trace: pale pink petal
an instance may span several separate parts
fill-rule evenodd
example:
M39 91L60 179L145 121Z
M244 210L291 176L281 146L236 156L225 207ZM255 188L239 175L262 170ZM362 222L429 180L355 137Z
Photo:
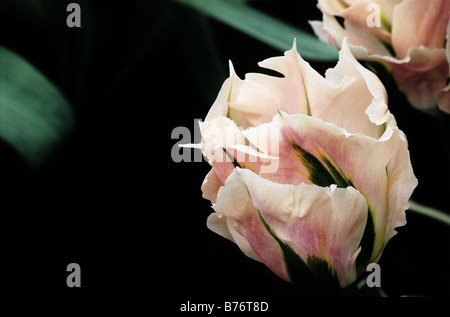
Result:
M259 260L263 262L276 274L285 280L289 281L282 254L278 244L265 228L259 219L251 200L240 173L237 168L226 181L224 189L218 197L217 203L213 205L214 210L227 220L232 225L227 228L233 227L240 236L244 237L247 242L241 241L239 246L244 253L252 253L246 248L249 244Z
M327 70L326 75L326 80L334 86L333 93L325 94L320 94L317 85L308 88L311 93L311 99L329 97L328 106L323 108L323 110L315 114L316 117L321 118L325 121L333 123L351 133L357 133L362 134L376 138L380 137L382 132L380 126L386 122L387 118L387 96L385 88L377 76L365 68L356 60L347 44L346 38L344 39L341 50L339 53L339 61L335 68ZM325 104L327 100L323 100L317 103Z
M347 35L349 38L351 33L355 38L355 42L351 41L350 43L357 45L360 43L365 43L366 48L368 43L372 46L371 53L379 53L382 48L381 40L389 44L391 40L390 30L393 7L400 0L381 1L365 0L353 1L347 5L336 4L337 0L319 0L319 8L325 13L329 15L341 17L345 19L344 23L345 29L349 31ZM379 16L375 15L379 12Z
M369 50L365 47L365 43L358 39L358 37L349 32L340 25L334 16L328 14L324 12L323 15L323 21L311 21L309 22L313 29L313 30L320 40L340 50L342 41L346 36L348 39L349 45L351 49L354 56L359 59L366 59L369 54Z
M223 214L217 213L211 213L207 220L207 228L219 235L233 242L235 242L231 233L230 232L229 227L227 223L227 218L222 215Z
M449 75L450 73L450 18L447 25L446 38L446 56L448 63Z
M234 227L233 222L230 218L222 216L221 214L216 212L210 215L207 220L207 226L210 230L223 237L235 243L241 250L245 255L257 261L261 261L253 250L246 238L239 234Z
M431 0L427 1L419 0L405 0L394 8L392 31L392 44L398 58L402 58L408 55L410 48L423 46L432 49L444 47L446 30L449 19L450 9L450 1L446 0Z
M437 99L438 105L441 111L445 112L449 114L450 114L450 83L447 87L440 91L437 95Z
M259 261L259 259L249 244L247 240L234 230L232 221L228 218L219 213L212 213L207 220L207 226L210 230L231 241L237 244L243 252L245 254L249 257ZM223 184L215 172L214 168L212 168L205 178L201 188L203 193L203 197L210 200L212 204L215 204L217 200L217 196L223 189Z
M337 15L341 13L345 10L349 8L354 1L350 1L344 0L343 1L337 0L319 0L318 2L318 6L324 11L330 14Z
M445 112L450 114L450 83L448 83L448 84L443 90L438 93L437 98L438 105L441 110ZM448 72L448 76L450 79L450 18L447 26L446 43L446 57L448 65L449 70Z
M303 183L327 186L341 182L344 186L351 185L363 194L367 200L374 223L375 231L375 240L372 258L376 257L381 252L384 245L386 230L389 214L389 201L387 193L388 179L386 168L398 147L398 139L396 135L400 133L393 120L389 121L383 135L378 139L356 134L350 134L345 130L316 118L303 115L289 115L282 112L282 117L275 117L272 124L280 128L280 132L278 170L274 173L260 173L262 177L277 183L286 184L298 184Z
M208 158L210 164L213 165L213 162L219 161L220 162L231 161L226 159L226 155L222 149L227 147L245 143L245 138L238 127L236 126L235 122L224 116L219 115L209 116L204 122L199 122L202 139L202 143L199 145L202 150L203 155ZM217 175L222 179L220 174Z
M237 147L239 148L231 147L226 147L216 150L213 163L214 169L220 181L224 184L228 177L233 171L235 167L239 167L248 169L258 173L260 172L261 166L264 163L269 161L269 159L262 159L258 154L258 152L252 151L248 146ZM248 153L256 153L256 155L250 154Z
M325 42L337 49L339 49L343 38L346 36L345 31L337 22L333 17L329 15L324 13L323 16L323 21L309 21L309 25L310 24L315 34L321 41ZM334 23L332 27L329 25Z
M231 60L229 63L230 75L229 77L223 84L216 99L208 113L204 121L209 121L220 116L227 116L229 109L229 105L230 99L234 97L242 83L242 81L235 73Z
M219 190L219 189L223 184L220 180L215 171L213 167L208 174L206 176L202 184L201 189L202 193L203 193L202 197L211 201L211 203L215 203L217 199L217 194Z
M408 201L413 191L418 183L417 179L414 175L410 159L406 137L403 132L397 129L399 133L394 133L393 136L397 144L397 149L387 165L388 179L389 212L386 230L385 245L396 233L395 228L406 224L405 210L408 209ZM389 120L395 120L392 116Z
M390 24L392 24L393 18L394 10L396 6L404 1L405 0L377 0L376 2L380 5L382 17Z
M355 258L359 252L359 245L363 234L367 216L367 205L365 199L359 192L352 188L321 187L313 185L301 184L297 186L276 184L265 180L248 170L236 169L230 177L214 208L218 212L222 213L236 222L236 230L246 238L260 259L277 274L286 279L286 269L276 241L267 231L260 219L258 212L272 229L279 239L295 250L305 263L309 263L308 257L312 256L327 261L331 268L335 270L342 288L356 280ZM235 207L238 201L239 207Z
M259 63L260 66L266 68L276 71L285 77L277 77L261 74L253 73L247 74L237 89L233 85L232 94L229 99L229 117L235 121L240 127L245 128L256 126L261 123L270 122L273 117L276 113L276 109L280 108L289 113L307 113L307 101L303 85L302 73L297 64L297 54L294 43L293 49L285 52L285 56L272 58Z
M214 168L214 174L223 185L235 166L239 166L245 168L258 172L263 162L268 160L267 154L270 149L270 139L267 135L268 131L257 132L252 135L249 131L241 130L237 127L235 122L228 118L223 116L216 116L199 124L202 136L202 143L194 146L201 148L204 155L208 158L209 162ZM258 126L258 130L263 130L262 126ZM251 136L250 140L245 136ZM268 142L262 142L265 138Z
M445 88L447 79L449 76L449 68L444 48L438 49L430 49L422 46L420 47L413 47L409 49L408 54L411 62L399 64L391 63L393 75L398 85L400 90L404 92L412 105L423 111L433 111L436 107L436 102L437 94Z

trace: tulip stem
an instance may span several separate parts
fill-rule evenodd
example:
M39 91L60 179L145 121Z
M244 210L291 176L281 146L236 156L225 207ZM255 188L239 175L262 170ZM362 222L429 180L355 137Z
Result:
M418 203L412 200L409 200L409 206L410 204L409 210L426 216L432 218L450 226L450 215L447 214L439 210Z

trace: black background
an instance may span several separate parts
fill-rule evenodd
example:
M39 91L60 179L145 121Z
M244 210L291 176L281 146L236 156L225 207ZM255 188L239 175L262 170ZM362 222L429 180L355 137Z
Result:
M282 53L222 24L169 1L77 1L82 11L82 28L67 28L66 23L68 1L18 1L2 0L0 10L0 43L25 57L59 87L71 104L76 120L75 127L48 161L37 170L31 170L9 145L0 140L0 252L1 292L9 294L99 295L116 294L137 294L183 296L290 296L299 294L293 286L279 279L263 265L245 257L235 245L208 230L205 221L212 210L209 202L201 197L200 185L209 169L207 162L173 163L171 149L178 140L171 138L172 130L181 125L194 131L194 119L204 118L228 73L228 60L232 60L239 76L243 78L245 73L258 71L257 62ZM448 227L409 211L408 222L390 242L381 261L383 287L389 296L411 295L450 296L450 236ZM392 82L387 82L390 106L399 126L408 135L412 162L419 184L413 196L417 201L449 212L450 174L438 120L418 112L407 105ZM296 26L312 32L307 21L322 18L315 1L252 1L253 6ZM81 288L68 288L66 266L74 262L81 266ZM310 62L321 73L336 63Z

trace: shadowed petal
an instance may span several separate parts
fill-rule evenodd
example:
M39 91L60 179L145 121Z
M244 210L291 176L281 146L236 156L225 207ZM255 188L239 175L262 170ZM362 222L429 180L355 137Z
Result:
M320 186L301 184L296 186L277 184L261 178L249 170L241 169L236 169L228 179L222 192L213 208L236 223L236 231L245 237L259 258L263 262L277 274L286 279L289 275L284 264L282 252L279 243L285 244L294 250L313 271L317 269L313 258L322 260L328 263L330 274L337 274L341 287L345 287L356 279L355 259L359 251L359 247L367 217L367 205L363 196L353 188L319 187ZM272 233L268 232L267 227L272 229Z

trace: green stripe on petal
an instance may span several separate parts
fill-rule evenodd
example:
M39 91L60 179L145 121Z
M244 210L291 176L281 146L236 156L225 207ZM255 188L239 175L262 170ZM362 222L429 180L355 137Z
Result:
M364 233L360 243L361 251L356 260L358 273L360 274L366 271L366 267L371 261L372 254L374 246L375 238L375 232L373 216L374 216L373 209L368 205L368 215ZM332 175L335 181L337 186L343 188L350 186L355 188L351 180L344 175L341 170L336 167L324 154L321 159L326 165L328 169Z
M222 148L224 152L230 160L235 168L237 167L242 168L244 167L236 160L234 156L224 148Z
M279 115L283 122L283 124L289 138L290 145L296 152L301 164L308 170L308 178L313 184L324 187L327 187L334 184L339 188L345 188L349 186L355 187L354 186L351 180L336 166L330 160L325 154L320 154L320 159L300 146L292 136L290 131L282 115L281 111L278 111Z
M332 163L330 159L325 155L322 155L322 161L324 162L332 176L338 188L347 188L348 186L355 187L350 179L346 177L342 171Z
M309 255L307 259L307 264L315 274L320 280L319 285L331 285L334 289L340 287L337 275L335 269L325 260L317 257L313 255Z
M332 163L330 159L324 154L321 154L321 159L319 159L315 156L298 145L295 141L296 140L290 139L291 145L298 154L299 159L300 159L303 166L308 170L309 174L308 178L313 184L324 187L327 187L334 184L339 188L347 188L348 186L355 187L352 182L350 178L346 177L342 171Z
M375 232L373 215L369 206L368 211L368 215L365 229L360 243L361 249L360 253L356 259L356 265L358 274L361 274L366 271L367 266L371 261L372 254L374 246L375 238Z
M340 287L336 271L327 261L312 255L309 255L307 259L307 265L301 258L291 247L280 239L264 219L261 214L258 208L255 209L259 217L265 228L276 241L280 247L286 267L286 270L292 283L305 289L313 293L342 294L342 290ZM247 189L250 196L248 188Z
M334 184L339 188L346 188L350 186L358 190L355 186L350 178L345 175L339 167L337 167L325 153L319 153L320 159L300 146L293 138L280 110L278 112L282 120L292 148L296 151L301 164L308 170L308 178L313 184L324 187L330 186ZM358 273L360 274L366 271L366 266L371 262L375 239L374 210L369 206L366 227L361 242L361 251L356 260ZM369 204L367 197L365 201Z
M290 140L292 148L297 152L297 155L300 160L302 165L308 170L309 174L308 179L314 184L319 186L326 187L336 183L332 175L322 163L319 159L318 159L312 154L304 149L300 146L291 138Z

